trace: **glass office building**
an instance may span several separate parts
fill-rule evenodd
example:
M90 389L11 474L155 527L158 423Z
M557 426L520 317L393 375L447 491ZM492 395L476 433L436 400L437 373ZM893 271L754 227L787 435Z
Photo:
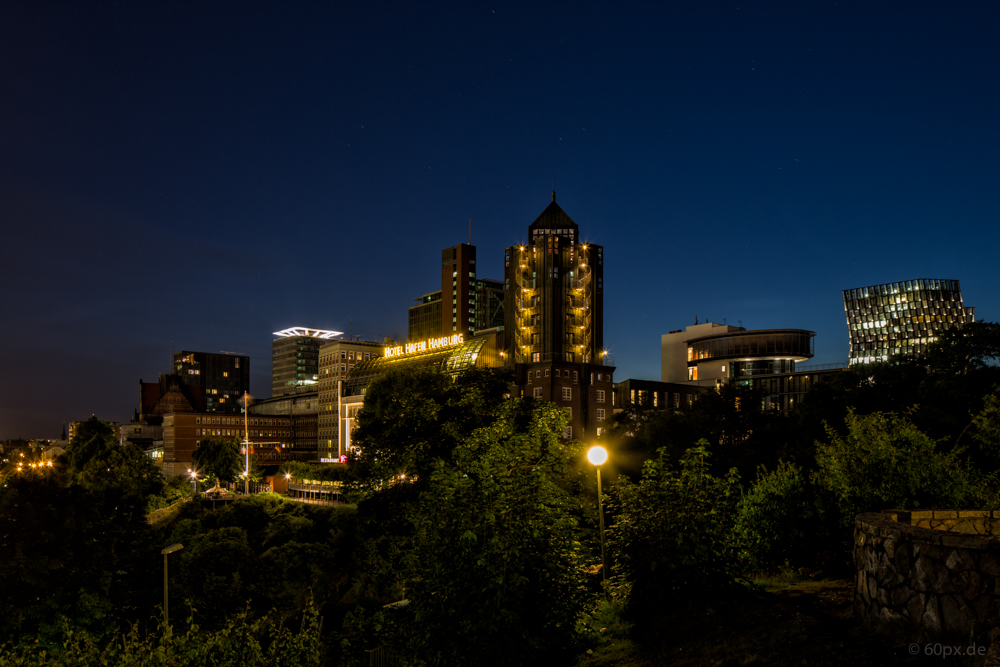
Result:
M958 280L936 279L918 279L846 290L842 291L850 339L849 365L886 361L898 356L914 356L925 352L928 345L936 340L939 333L975 321L975 308L964 306Z
M294 327L274 333L276 339L272 341L272 397L292 394L316 392L319 379L319 349L332 339L344 333L303 327Z

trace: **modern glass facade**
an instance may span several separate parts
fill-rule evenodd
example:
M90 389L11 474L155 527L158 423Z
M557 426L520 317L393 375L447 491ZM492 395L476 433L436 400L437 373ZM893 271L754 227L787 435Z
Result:
M850 339L849 365L886 361L899 356L914 356L925 352L928 345L936 340L939 333L975 321L974 308L964 306L958 280L940 279L919 279L852 289L842 291Z

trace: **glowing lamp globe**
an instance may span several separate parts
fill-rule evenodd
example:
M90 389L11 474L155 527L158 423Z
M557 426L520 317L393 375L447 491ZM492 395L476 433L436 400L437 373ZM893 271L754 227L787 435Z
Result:
M602 446L593 446L588 452L587 456L589 461L593 464L599 466L606 462L607 458L607 452Z

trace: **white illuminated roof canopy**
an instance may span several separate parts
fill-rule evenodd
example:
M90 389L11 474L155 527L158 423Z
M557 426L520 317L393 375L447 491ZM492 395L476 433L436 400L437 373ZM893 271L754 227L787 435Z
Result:
M312 329L304 327L292 327L281 331L274 332L274 336L285 337L304 336L325 339L330 339L343 334L343 332L332 331L326 330Z

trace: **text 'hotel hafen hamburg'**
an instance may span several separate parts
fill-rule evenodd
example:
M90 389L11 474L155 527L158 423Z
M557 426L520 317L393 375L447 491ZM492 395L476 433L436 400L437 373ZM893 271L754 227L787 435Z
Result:
M849 364L883 362L899 356L912 356L924 353L928 345L936 340L939 333L975 321L975 308L964 306L958 280L940 279L918 279L844 290L843 297L850 339Z

